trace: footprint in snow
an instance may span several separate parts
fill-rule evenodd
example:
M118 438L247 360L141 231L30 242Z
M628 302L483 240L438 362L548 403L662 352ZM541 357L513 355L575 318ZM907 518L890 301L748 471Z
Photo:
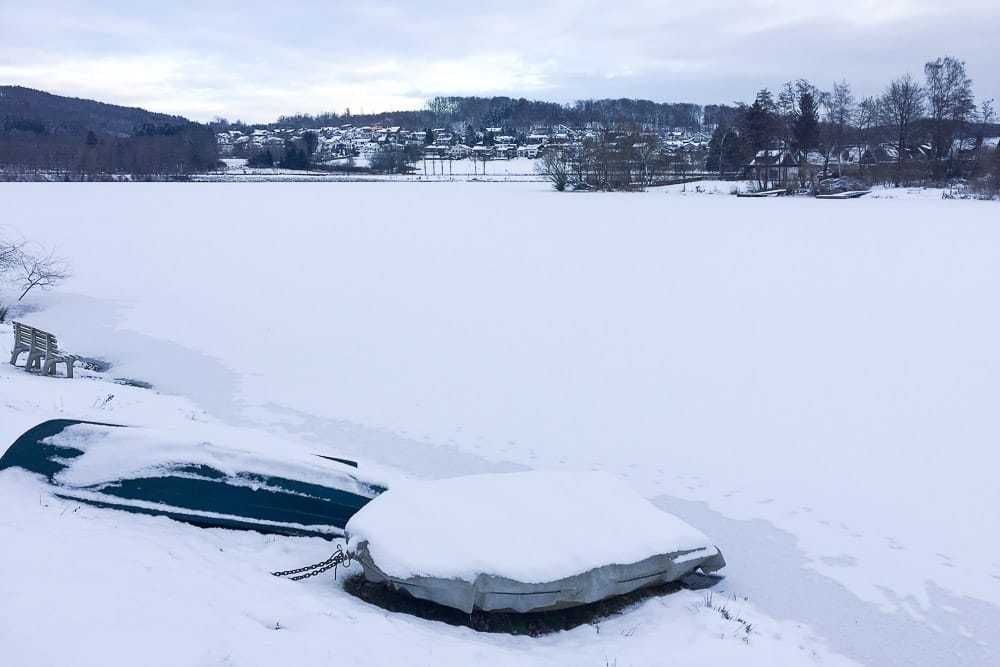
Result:
M858 563L857 559L855 557L845 554L831 557L829 556L820 557L820 560L827 565L835 567L856 567Z
M955 567L953 560L950 556L940 553L936 553L937 556L942 559L942 565L946 567L953 568Z

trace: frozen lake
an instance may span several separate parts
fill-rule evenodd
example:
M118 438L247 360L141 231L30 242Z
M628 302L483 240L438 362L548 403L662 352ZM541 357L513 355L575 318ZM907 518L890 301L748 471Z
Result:
M74 277L62 290L36 298L46 309L23 318L56 331L73 352L112 360L123 375L147 380L168 392L186 395L220 419L310 439L427 477L503 468L600 469L624 475L640 492L690 520L708 522L729 562L727 587L763 603L770 614L809 623L837 651L866 662L989 664L1000 659L993 630L1000 621L1000 487L997 483L1000 379L1000 233L996 204L914 197L849 201L759 200L659 191L636 194L558 194L539 183L6 184L0 187L5 225L56 248L74 266Z

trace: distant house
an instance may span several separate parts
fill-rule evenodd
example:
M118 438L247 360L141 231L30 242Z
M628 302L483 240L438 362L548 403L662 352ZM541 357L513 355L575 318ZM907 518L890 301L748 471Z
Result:
M472 156L476 159L481 160L493 159L494 155L494 147L481 144L477 144L476 146L472 147L471 152Z
M510 159L517 156L517 146L512 143L496 143L494 146L494 157L505 159Z
M748 164L751 177L756 180L765 189L771 185L783 185L799 180L799 161L797 157L792 151L785 149L770 149L758 151L753 160Z
M530 145L524 145L518 146L516 153L517 157L521 157L534 159L538 157L541 146L540 144L534 144Z

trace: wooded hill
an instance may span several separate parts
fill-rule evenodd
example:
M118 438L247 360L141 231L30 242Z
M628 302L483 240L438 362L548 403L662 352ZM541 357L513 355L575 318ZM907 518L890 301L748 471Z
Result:
M43 91L17 86L0 86L0 117L5 131L21 129L34 132L42 131L49 134L68 134L85 137L88 131L113 136L128 137L145 125L164 126L184 125L191 122L182 117L150 112L140 108L119 106L91 100L55 95Z
M431 98L424 109L411 111L398 111L370 114L352 114L349 109L342 113L329 112L316 115L303 114L281 117L271 126L297 128L314 128L351 123L355 125L396 125L409 128L419 128L449 126L458 123L478 129L492 127L523 131L535 126L548 127L560 124L576 127L598 122L605 126L629 125L668 128L698 128L702 124L704 111L700 105L689 103L662 103L639 99L618 99L580 100L570 104L505 97L465 97L451 96Z
M54 95L46 92L18 86L0 86L0 169L6 172L47 171L86 175L125 173L142 175L181 174L213 168L218 158L214 134L209 128L181 117L83 99Z

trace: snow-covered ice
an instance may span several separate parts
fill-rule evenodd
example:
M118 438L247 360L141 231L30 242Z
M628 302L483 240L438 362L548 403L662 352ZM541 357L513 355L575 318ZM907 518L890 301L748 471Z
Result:
M601 470L624 476L641 494L711 535L728 559L726 589L755 600L754 614L809 626L823 641L801 643L827 661L831 650L870 664L996 664L1000 598L997 526L1000 522L999 449L1000 319L992 305L1000 288L1000 230L995 202L945 201L924 191L845 202L800 199L752 200L655 190L642 194L557 194L540 183L274 184L10 184L0 187L6 224L70 257L75 277L59 291L31 297L36 310L18 316L58 334L69 350L114 362L112 374L152 381L162 395L84 378L71 382L31 378L9 368L0 373L0 436L9 443L32 423L54 416L107 417L188 433L191 425L238 429L311 451L321 446L423 478L522 469ZM5 571L46 553L70 549L101 556L55 577L92 606L100 588L73 589L84 565L109 582L124 543L152 541L167 551L182 533L187 565L206 562L196 582L212 592L218 564L201 552L256 538L53 504L39 510L39 492L7 475L0 478L0 527ZM456 635L468 653L502 662L528 658L566 664L605 663L589 640L579 650L544 652L564 638L531 642L483 637L369 610L332 588L309 584L279 603L317 594L306 606L411 629L406 636L425 649ZM32 565L21 578L0 582L1 593L24 613L0 632L38 639L46 626L31 590L55 607L44 566ZM635 634L672 636L671 623L707 642L677 611L683 596L645 604L663 614ZM243 569L225 597L228 611L243 608L262 591ZM644 664L642 649L662 651L663 639L615 644L619 664ZM121 589L149 603L157 580L137 566ZM317 559L296 541L279 541L291 566ZM132 611L104 606L105 617Z

